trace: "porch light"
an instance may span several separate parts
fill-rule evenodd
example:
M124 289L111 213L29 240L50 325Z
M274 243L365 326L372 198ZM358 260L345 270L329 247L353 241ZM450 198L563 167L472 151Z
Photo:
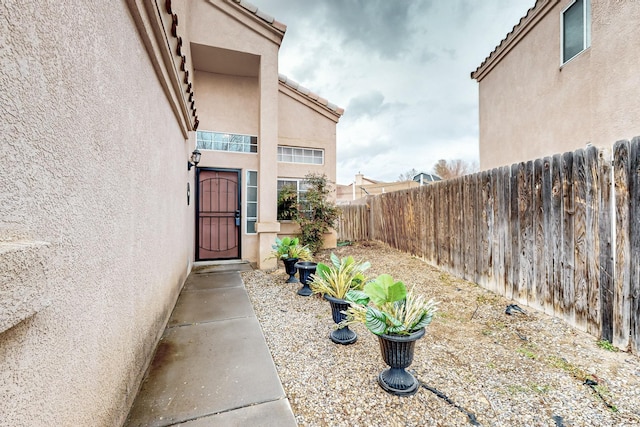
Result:
M188 170L190 170L193 166L197 166L197 165L200 161L201 156L201 152L197 149L195 149L192 153L189 161L188 162Z

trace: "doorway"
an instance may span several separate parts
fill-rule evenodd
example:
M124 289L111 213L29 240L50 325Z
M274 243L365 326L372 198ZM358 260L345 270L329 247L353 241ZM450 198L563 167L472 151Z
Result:
M196 261L210 260L239 259L241 255L240 250L241 233L240 220L241 205L240 190L240 170L236 170L205 168L197 168L197 203L196 210L197 214L196 223Z

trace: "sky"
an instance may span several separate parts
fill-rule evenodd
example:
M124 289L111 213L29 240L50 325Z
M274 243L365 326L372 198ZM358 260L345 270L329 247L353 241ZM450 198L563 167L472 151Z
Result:
M469 76L496 47L534 4L536 0L249 0L258 8L286 25L287 29L279 53L279 72L346 110L337 126L337 184L348 184L354 181L357 172L376 180L393 182L408 171L431 172L438 159L478 162L478 83Z

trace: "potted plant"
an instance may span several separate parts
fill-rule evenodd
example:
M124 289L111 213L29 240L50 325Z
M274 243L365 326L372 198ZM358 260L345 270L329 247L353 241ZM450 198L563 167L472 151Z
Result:
M285 270L289 276L287 283L294 283L298 281L295 277L296 269L295 265L299 260L310 261L312 258L311 252L307 246L299 245L299 238L285 237L281 239L276 238L275 243L272 247L272 257L283 260Z
M363 286L363 290L352 290L347 293L346 298L351 304L346 311L346 319L342 322L345 326L355 322L363 323L370 331L378 336L381 352L385 363L390 367L379 374L378 383L386 391L392 394L401 396L414 394L420 386L414 375L404 370L412 363L415 346L415 342L425 334L425 327L431 323L433 316L437 309L436 304L433 300L427 300L421 295L415 295L412 290L408 292L403 282L394 280L389 274L382 274L372 281Z
M333 320L338 325L344 320L345 316L343 312L349 307L349 303L344 299L348 291L353 290L361 290L366 280L364 273L370 266L369 262L357 261L351 256L340 259L333 252L330 257L331 265L327 265L322 263L318 263L310 285L312 292L318 294L322 294L329 302L331 307ZM335 343L347 345L356 341L357 337L356 333L350 330L348 325L341 325L331 332L330 339Z

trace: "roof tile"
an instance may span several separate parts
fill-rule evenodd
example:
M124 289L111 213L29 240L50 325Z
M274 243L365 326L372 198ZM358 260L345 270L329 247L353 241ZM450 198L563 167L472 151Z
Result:
M264 21L269 24L277 30L282 32L286 32L286 25L278 21L272 16L261 10L253 4L245 0L230 0L242 7L249 12L255 15L260 19Z
M325 108L340 116L344 113L344 109L337 106L337 105L330 102L326 99L319 96L303 86L281 74L280 73L278 77L280 82L281 82L295 91L310 99Z

